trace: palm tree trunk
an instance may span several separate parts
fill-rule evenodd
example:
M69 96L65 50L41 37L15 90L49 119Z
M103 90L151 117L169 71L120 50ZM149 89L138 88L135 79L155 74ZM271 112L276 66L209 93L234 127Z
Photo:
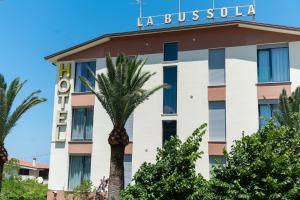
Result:
M111 152L110 171L109 179L108 196L108 200L120 200L120 193L121 191L124 187L124 168L123 163L125 146L121 144L117 144L119 145L111 145Z
M4 144L0 145L0 194L2 190L3 172L4 168L4 164L8 161L8 154L4 146Z

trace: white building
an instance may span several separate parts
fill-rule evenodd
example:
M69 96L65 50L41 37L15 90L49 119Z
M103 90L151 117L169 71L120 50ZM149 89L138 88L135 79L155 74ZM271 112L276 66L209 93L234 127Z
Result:
M183 141L198 127L203 123L208 123L208 132L204 137L200 148L204 153L197 163L197 171L208 179L210 175L210 168L214 163L216 157L222 158L224 147L229 150L234 140L241 138L243 133L250 134L256 132L265 123L264 118L272 116L272 111L278 103L278 97L284 87L290 94L300 83L300 29L296 28L251 22L239 21L231 21L200 25L186 26L162 29L138 31L105 35L51 55L45 58L56 65L57 79L53 119L53 132L52 136L48 199L53 199L53 191L57 192L57 199L63 199L63 191L68 191L79 185L82 180L90 179L96 187L103 176L109 177L110 147L107 141L112 125L108 116L94 95L87 90L78 79L80 75L87 76L87 65L98 73L105 72L105 54L110 53L113 57L122 52L129 56L138 55L148 59L144 69L158 73L148 82L147 88L166 82L172 86L170 90L162 90L153 95L150 99L137 108L127 124L127 131L130 135L131 142L126 149L124 161L126 183L138 169L143 162L154 162L157 147L162 147L164 141L176 133Z

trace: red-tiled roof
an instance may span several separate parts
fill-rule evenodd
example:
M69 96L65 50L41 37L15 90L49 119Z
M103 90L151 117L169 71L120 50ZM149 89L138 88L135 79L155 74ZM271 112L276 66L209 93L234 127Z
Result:
M38 169L49 169L49 166L45 164L37 164L34 166L32 162L21 160L19 160L17 159L20 166L28 167ZM10 161L12 158L9 158Z

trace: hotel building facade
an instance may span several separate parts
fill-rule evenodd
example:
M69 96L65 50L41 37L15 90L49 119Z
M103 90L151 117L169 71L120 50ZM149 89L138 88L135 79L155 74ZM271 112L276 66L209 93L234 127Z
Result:
M148 58L144 70L158 73L147 82L149 88L167 82L172 87L157 92L137 108L126 124L126 129L130 137L130 144L126 147L124 160L125 174L125 183L129 183L132 176L138 169L143 162L154 162L157 150L172 135L176 134L180 139L184 140L198 127L204 123L208 123L208 128L201 145L201 149L204 153L196 165L197 170L206 178L210 178L210 170L217 158L225 162L223 156L223 148L229 150L235 140L240 139L242 135L252 134L265 124L265 120L272 117L272 113L276 109L280 93L285 88L289 94L300 84L300 29L297 28L242 21L228 21L208 24L129 32L105 35L46 57L46 59L55 64L57 73L56 79L50 163L49 186L48 199L53 199L53 195L57 192L57 199L64 199L64 191L71 191L84 180L91 180L94 185L99 186L101 178L109 176L110 152L110 147L107 141L108 135L112 129L112 124L104 109L95 97L79 80L79 76L84 76L88 79L92 80L87 71L88 67L97 73L105 72L105 56L108 52L114 57L121 52L129 56L138 55L142 58Z

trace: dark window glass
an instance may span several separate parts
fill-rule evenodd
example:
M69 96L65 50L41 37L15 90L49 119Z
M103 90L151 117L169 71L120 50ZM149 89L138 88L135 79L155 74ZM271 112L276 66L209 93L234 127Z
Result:
M225 49L213 49L209 50L209 85L224 85L225 83Z
M88 92L89 90L79 79L81 76L86 78L92 85L93 86L95 86L95 81L91 74L90 73L88 69L95 73L96 69L96 63L95 61L93 62L84 62L76 63L75 81L75 92Z
M91 157L89 156L70 156L69 175L69 190L72 190L78 186L84 181L86 181L90 180L91 162Z
M274 114L274 113L279 111L278 104L260 104L259 107L259 128L263 128L268 122L269 121L273 118Z
M223 142L226 141L226 115L225 102L219 101L221 102L209 102L209 140L212 141L219 141Z
M131 181L132 171L132 155L124 155L124 162L123 160L124 166L124 185L125 187L129 185Z
M210 178L214 177L213 176L213 169L218 166L221 165L226 165L226 160L224 156L209 156L209 164Z
M174 61L178 60L178 43L176 42L172 43L165 43L164 46L164 61Z
M258 50L258 81L261 82L282 82L289 81L290 79L289 57L289 50L286 46L281 48L277 48L263 49Z
M177 66L173 66L171 67L164 67L164 83L168 84L169 86L169 88L165 88L163 91L163 113L166 114L176 114L177 112Z
M170 136L175 136L177 133L177 121L163 121L163 144L168 140L172 137Z
M45 180L49 180L48 179L49 170L47 169L45 170L43 170L39 171L39 177L41 177Z
M72 133L72 140L92 140L93 126L93 108L74 108L73 110L73 114Z
M25 176L29 175L29 169L20 169L19 171L19 175L25 175Z

